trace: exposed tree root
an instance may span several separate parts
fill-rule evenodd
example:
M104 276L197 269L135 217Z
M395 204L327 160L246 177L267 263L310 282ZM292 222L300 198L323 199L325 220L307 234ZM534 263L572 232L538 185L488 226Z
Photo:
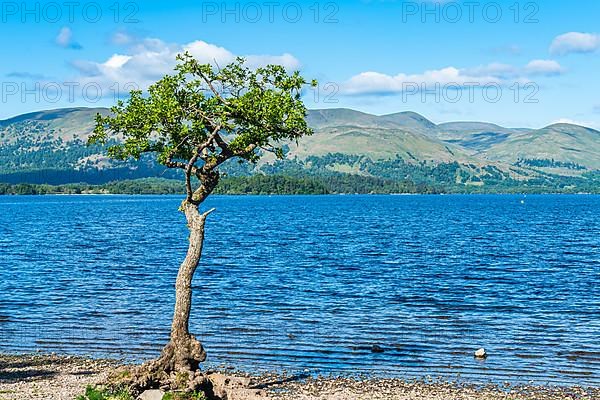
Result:
M199 369L199 365L206 360L206 353L201 343L192 335L184 335L180 338L173 339L165 346L159 359L153 362L164 371L195 371Z
M132 395L137 396L146 390L160 389L166 392L191 393L196 392L203 392L208 400L247 399L262 399L265 395L263 390L251 389L251 380L247 378L242 378L215 373L205 373L199 369L199 364L205 361L206 354L200 342L193 335L186 335L168 343L163 350L159 358L139 366L121 367L109 376L107 384L110 387L127 389Z
M200 342L192 334L172 341L166 345L159 358L138 366L118 368L109 378L108 385L113 386L126 387L132 394L137 395L148 389L161 389L167 391L181 391L185 392L204 391L210 386L206 377L199 368L199 364L206 360L206 354Z

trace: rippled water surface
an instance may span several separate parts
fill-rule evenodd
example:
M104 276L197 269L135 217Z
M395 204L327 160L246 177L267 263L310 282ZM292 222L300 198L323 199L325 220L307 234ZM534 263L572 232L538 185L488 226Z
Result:
M426 376L465 377L472 381L500 381L600 385L600 196L367 196L213 197L206 206L218 208L209 218L204 258L196 275L191 328L206 345L211 363L224 363L251 370L307 369L325 373L368 373L388 376L421 377ZM155 357L168 337L176 272L186 250L186 228L177 197L80 196L0 197L0 352L50 351L141 360ZM477 362L471 354L481 346L491 354L485 362ZM372 345L379 345L385 352L372 353Z

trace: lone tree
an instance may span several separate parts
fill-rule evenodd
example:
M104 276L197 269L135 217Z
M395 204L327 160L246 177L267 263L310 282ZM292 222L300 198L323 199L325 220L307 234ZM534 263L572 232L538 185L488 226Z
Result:
M126 102L120 101L111 110L111 116L97 115L95 130L90 139L90 143L105 143L112 138L120 138L120 144L107 149L110 157L122 160L131 158L138 159L145 153L154 153L159 163L169 168L180 169L185 176L186 196L179 208L185 215L190 233L188 252L179 270L176 282L176 299L169 343L164 347L160 358L142 366L132 374L131 380L139 390L166 384L176 374L186 373L199 384L201 380L195 372L206 358L203 346L189 331L189 320L192 301L192 280L200 260L202 251L206 218L215 209L200 213L200 206L214 190L220 179L219 167L228 160L236 158L255 163L264 152L273 152L279 157L283 157L282 144L312 133L305 120L307 110L300 98L303 87L309 84L298 72L288 73L283 66L269 65L255 70L248 68L242 57L222 68L200 63L187 53L177 57L178 64L173 75L168 75L151 86L147 96L140 91L133 91Z

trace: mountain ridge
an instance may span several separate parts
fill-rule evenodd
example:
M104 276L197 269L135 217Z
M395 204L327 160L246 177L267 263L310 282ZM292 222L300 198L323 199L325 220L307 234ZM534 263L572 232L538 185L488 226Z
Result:
M495 124L476 121L459 121L436 124L420 114L409 111L379 115L370 114L346 108L308 110L307 121L316 133L295 143L286 144L286 160L278 161L271 156L259 165L231 168L230 173L239 174L294 171L298 174L319 174L341 173L397 178L432 180L426 174L434 175L441 173L448 184L484 185L491 180L496 183L509 180L521 181L547 180L554 176L581 176L600 169L600 132L588 127L565 123L553 124L539 129L519 128L508 128ZM137 163L131 162L119 164L107 158L100 146L86 146L87 139L92 132L96 113L108 114L110 109L78 107L31 112L0 121L0 179L18 183L19 178L28 179L42 171L54 171L49 175L56 176L61 170L72 174L72 179L87 179L86 171L97 174L102 171L115 170L116 180L122 172L129 178L152 176L162 169L148 160ZM38 176L36 183L44 183L43 176Z
M462 124L475 125L481 125L498 129L519 131L524 132L544 129L556 126L573 127L581 127L600 134L600 131L587 126L563 122L554 123L538 128L506 127L495 123L472 120L460 120L444 122L437 124L431 121L421 114L411 111L402 111L386 114L372 114L348 108L325 108L321 109L308 109L308 119L317 114L340 112L349 112L359 116L363 116L384 121L392 120L397 116L410 116L421 119L435 127L442 128L448 128L453 125ZM36 120L49 120L75 112L92 112L109 113L111 108L101 107L69 107L65 108L60 108L34 111L9 117L4 119L0 119L0 125L4 125L29 119Z

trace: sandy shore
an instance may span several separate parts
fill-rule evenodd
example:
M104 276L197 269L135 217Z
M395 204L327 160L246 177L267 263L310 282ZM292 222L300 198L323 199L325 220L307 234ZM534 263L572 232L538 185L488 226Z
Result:
M265 375L252 377L252 387L263 391L262 399L285 400L525 400L589 400L600 399L600 388L559 388L526 386L501 388L496 386L480 387L447 383L427 383L419 381L405 381L398 379L368 379L364 380L345 378L306 378L294 376ZM110 370L119 364L113 361L46 355L4 356L0 355L0 399L5 400L39 399L50 400L72 400L89 385L101 382Z

